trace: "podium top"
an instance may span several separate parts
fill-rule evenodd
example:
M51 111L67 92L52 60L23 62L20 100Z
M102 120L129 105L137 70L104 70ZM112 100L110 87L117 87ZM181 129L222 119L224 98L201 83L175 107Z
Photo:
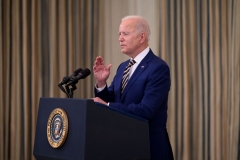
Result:
M94 102L96 105L102 107L113 110L114 111L118 112L124 115L134 118L147 123L148 121L147 120L142 118L129 113L127 113L117 109L110 106L107 106L103 104L96 102Z
M148 121L147 120L142 118L129 113L127 113L117 109L110 106L107 106L103 104L96 102L95 103L92 99L88 99L72 98L54 98L44 97L39 98L42 99L57 99L55 100L59 99L63 99L71 101L77 101L75 100L79 101L77 100L83 100L94 103L96 105L107 109L112 110L119 113L135 119L139 120L143 122L148 123Z

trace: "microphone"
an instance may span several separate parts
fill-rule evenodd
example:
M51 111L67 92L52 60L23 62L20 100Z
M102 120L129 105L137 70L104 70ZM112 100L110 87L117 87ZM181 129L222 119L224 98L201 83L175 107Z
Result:
M80 68L76 70L72 73L73 74L68 77L68 76L63 77L63 80L61 82L60 81L58 85L60 85L67 84L70 80L71 78L75 76L82 71L82 68Z
M78 82L80 79L84 79L85 78L91 74L91 71L87 68L83 70L75 76L71 77L70 80L66 85L67 86L78 83Z

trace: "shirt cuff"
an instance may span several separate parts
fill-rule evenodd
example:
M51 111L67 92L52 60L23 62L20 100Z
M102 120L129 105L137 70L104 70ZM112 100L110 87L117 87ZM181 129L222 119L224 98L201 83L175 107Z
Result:
M95 84L95 87L98 92L100 92L106 87L106 83L104 87L99 88L98 89L97 84Z

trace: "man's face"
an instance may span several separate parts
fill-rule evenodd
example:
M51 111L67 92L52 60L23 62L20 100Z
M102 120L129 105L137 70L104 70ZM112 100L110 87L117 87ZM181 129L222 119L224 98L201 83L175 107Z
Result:
M132 19L127 19L129 20L125 20L120 24L119 31L119 40L121 48L121 52L126 54L127 55L131 57L135 57L138 52L138 48L140 45L141 35L137 35L136 32L136 27L135 29L136 24L136 20Z

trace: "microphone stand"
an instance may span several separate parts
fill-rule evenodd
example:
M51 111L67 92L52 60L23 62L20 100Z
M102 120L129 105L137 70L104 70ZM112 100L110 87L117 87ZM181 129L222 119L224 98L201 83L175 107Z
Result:
M72 86L70 89L68 85L65 85L65 87L67 91L68 98L73 98L73 91L77 89L76 85L74 84L70 85Z
M70 99L70 95L68 93L68 91L67 93L61 84L58 84L58 86Z

